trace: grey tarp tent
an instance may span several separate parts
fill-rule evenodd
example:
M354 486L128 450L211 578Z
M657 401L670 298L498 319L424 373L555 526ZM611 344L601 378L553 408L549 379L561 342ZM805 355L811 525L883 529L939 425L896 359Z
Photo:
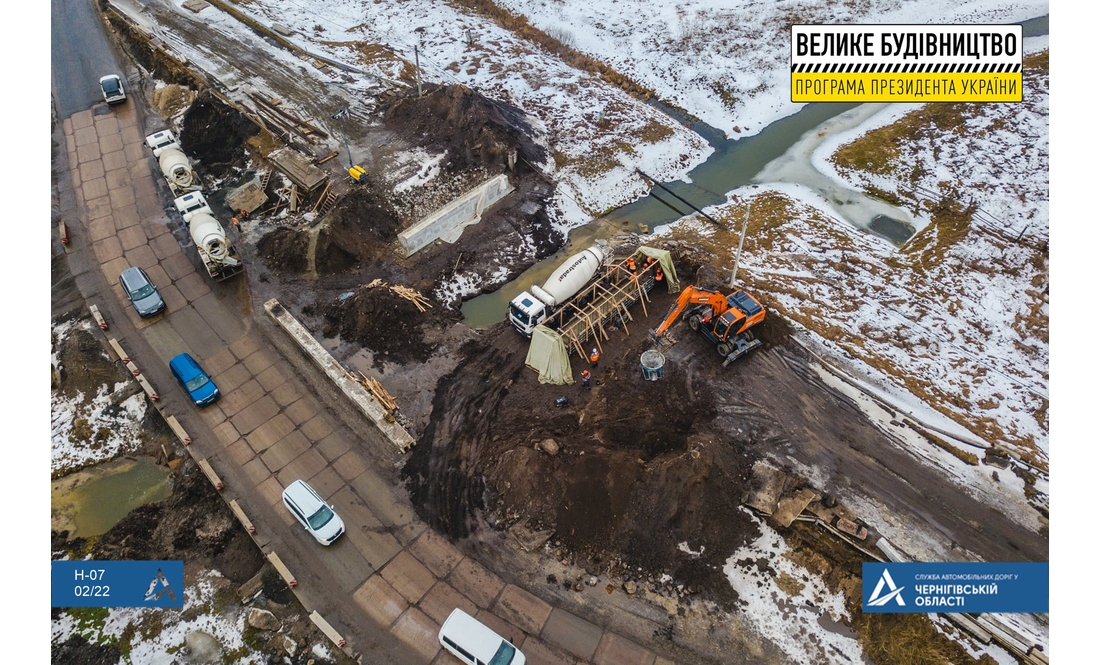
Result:
M528 353L525 361L526 365L539 372L539 382L543 384L569 385L574 383L567 349L563 339L550 328L540 325L534 328Z
M680 291L680 288L671 256L670 251L657 249L646 246L642 246L637 250L646 256L650 256L658 260L667 281L667 287L670 293L676 293Z

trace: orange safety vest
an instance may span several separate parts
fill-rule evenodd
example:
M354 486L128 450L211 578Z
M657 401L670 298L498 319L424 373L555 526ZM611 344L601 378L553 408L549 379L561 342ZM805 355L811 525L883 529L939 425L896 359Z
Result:
M662 281L664 277L663 272L660 267L657 267L655 274L655 280L659 282L660 281Z
M628 258L626 262L627 268L632 272L636 272L637 269L634 261L633 258Z
M600 357L598 352L594 351L590 356L590 362L594 363L598 362L599 358Z
M589 371L585 369L582 373L582 378L584 381L588 381L590 379L591 375Z

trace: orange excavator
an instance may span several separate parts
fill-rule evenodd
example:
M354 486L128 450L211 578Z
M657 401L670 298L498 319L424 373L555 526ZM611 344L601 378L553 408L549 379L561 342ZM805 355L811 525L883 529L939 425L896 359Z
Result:
M680 315L687 321L692 330L699 332L716 346L718 353L725 358L724 366L762 344L755 338L749 329L764 320L766 311L759 301L744 291L739 289L728 295L724 295L716 291L690 286L685 289L660 325L650 336L659 343L662 336Z

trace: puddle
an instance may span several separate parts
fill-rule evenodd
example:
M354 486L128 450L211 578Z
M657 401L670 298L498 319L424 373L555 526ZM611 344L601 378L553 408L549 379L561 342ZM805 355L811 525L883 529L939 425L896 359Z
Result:
M172 484L167 466L158 465L150 458L134 458L126 457L73 473L51 483L51 528L55 530L69 530L69 538L102 535L135 508L145 504L165 499L170 495Z

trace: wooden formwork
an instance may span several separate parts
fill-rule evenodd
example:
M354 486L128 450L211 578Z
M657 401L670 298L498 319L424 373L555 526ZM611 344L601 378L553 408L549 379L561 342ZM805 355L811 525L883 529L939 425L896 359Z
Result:
M563 338L570 353L575 352L582 357L588 357L584 344L591 338L602 353L601 341L609 338L606 328L613 321L629 335L628 323L634 320L628 309L635 303L641 301L644 314L648 316L646 304L649 300L648 293L656 283L655 276L657 262L634 273L626 269L625 261L609 267L604 277L581 292L568 305L557 312L545 324L554 328L554 323L568 319L564 324L556 326L558 334Z

